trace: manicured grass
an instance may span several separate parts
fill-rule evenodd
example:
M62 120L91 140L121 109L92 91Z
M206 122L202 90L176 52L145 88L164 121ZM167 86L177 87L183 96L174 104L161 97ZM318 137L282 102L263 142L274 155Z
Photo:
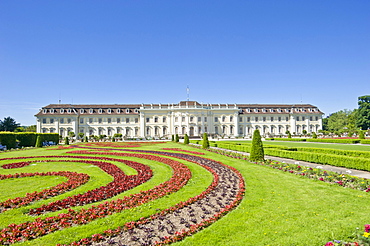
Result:
M234 167L242 173L246 182L246 190L245 197L238 207L214 224L177 244L182 245L323 245L328 241L336 239L349 240L355 229L369 223L368 214L370 207L370 194L304 178L267 167L249 163L245 161L230 158L180 144L167 143L163 144L142 146L139 149L164 151L160 148L178 148L207 153L203 157L213 159ZM146 204L142 206L103 218L83 226L78 226L57 232L32 241L21 243L21 245L54 245L58 243L66 243L122 225L126 222L155 213L159 209L164 209L200 193L212 182L210 173L198 165L180 160L192 170L192 177L186 186L178 192ZM86 164L80 163L39 163L35 166L6 170L0 169L0 174L20 172L53 171L65 170L88 173L92 180L78 189L48 200L36 202L29 206L13 210L0 214L0 228L12 223L18 223L35 218L22 214L29 209L66 196L102 185L110 181L111 177L97 168L93 168ZM149 189L168 179L171 174L171 169L162 163L131 157L123 157L127 159L150 165L154 173L153 178L146 183L112 198L114 199L143 190ZM28 155L55 155L64 153L68 150L53 150L38 149L24 151L1 153L0 158ZM327 145L331 148L335 144L324 144L285 142L283 144L293 144L314 145L323 148ZM54 180L42 179L39 185L39 189L55 184ZM130 171L126 166L120 163L114 163L126 171ZM269 141L263 143L282 145L283 142L273 142ZM15 187L16 194L22 194L22 189ZM50 213L44 216L51 216L66 210ZM2 186L0 180L0 189L6 189L9 183ZM28 186L23 194L30 191ZM7 181L13 185L18 183L11 181ZM85 208L92 206L86 204ZM27 186L26 182L21 186ZM114 156L106 157L119 158ZM288 145L293 147L298 145Z

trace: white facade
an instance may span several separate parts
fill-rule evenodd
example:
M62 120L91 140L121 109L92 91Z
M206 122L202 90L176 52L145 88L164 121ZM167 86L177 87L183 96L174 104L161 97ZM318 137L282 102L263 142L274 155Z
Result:
M91 105L52 104L42 108L37 115L37 132L44 133L59 133L62 137L67 136L69 132L82 133L86 136L95 135L103 135L112 136L117 132L128 138L169 137L173 134L183 135L187 133L191 137L201 136L204 132L221 137L250 137L255 129L259 129L262 135L271 136L286 135L287 131L297 134L317 132L322 128L322 113L317 107L307 104L285 105L241 104L203 104L193 101L183 101L177 104L165 104Z

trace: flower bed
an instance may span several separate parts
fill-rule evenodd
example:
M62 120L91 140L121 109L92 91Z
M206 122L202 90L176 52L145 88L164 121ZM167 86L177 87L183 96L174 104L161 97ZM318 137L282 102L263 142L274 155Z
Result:
M89 176L87 174L65 171L58 172L34 173L20 173L4 175L0 175L0 180L8 179L13 178L18 178L40 176L65 176L68 180L51 188L42 190L43 191L37 192L27 193L25 197L18 197L4 201L5 202L0 202L0 212L14 208L24 206L30 203L38 200L45 199L62 194L63 193L74 189L84 184L89 180Z
M169 150L173 151L182 152L194 154L199 155L204 155L204 153L192 151L186 150L184 150L180 148L161 148L164 150Z

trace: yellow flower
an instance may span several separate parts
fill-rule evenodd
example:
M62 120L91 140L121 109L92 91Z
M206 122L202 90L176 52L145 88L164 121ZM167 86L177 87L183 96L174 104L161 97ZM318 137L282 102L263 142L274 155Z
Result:
M363 236L367 238L370 236L370 233L366 232L364 232Z

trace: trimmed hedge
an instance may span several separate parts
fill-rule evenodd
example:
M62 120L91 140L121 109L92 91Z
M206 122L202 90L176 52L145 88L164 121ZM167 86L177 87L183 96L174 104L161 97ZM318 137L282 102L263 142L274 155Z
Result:
M16 148L17 144L16 146L17 141L19 141L18 147L34 147L36 144L37 137L40 136L41 143L42 142L47 141L51 141L56 143L57 145L59 142L59 134L57 133L45 133L23 132L18 133L10 132L0 132L0 142L2 145L6 145L8 150L9 149Z
M3 145L7 146L7 148L8 150L16 147L16 137L15 133L9 132L0 132L0 143Z
M21 132L16 134L16 138L19 142L19 147L34 147L36 143L37 135L38 137L37 133L33 132Z
M370 144L370 139L365 139L367 140L360 140L360 143L363 144Z
M292 159L311 162L314 163L328 164L329 165L348 168L361 170L370 171L370 158L357 157L345 156L330 154L318 153L308 152L294 151L290 151L274 149L265 149L265 154L268 155L275 156Z
M306 138L266 138L266 140L270 140L283 141L306 141Z
M270 140L270 141L274 140L279 141L297 141L316 142L335 143L340 143L353 144L360 143L361 140L359 139L324 139L306 138L266 138L266 140Z

